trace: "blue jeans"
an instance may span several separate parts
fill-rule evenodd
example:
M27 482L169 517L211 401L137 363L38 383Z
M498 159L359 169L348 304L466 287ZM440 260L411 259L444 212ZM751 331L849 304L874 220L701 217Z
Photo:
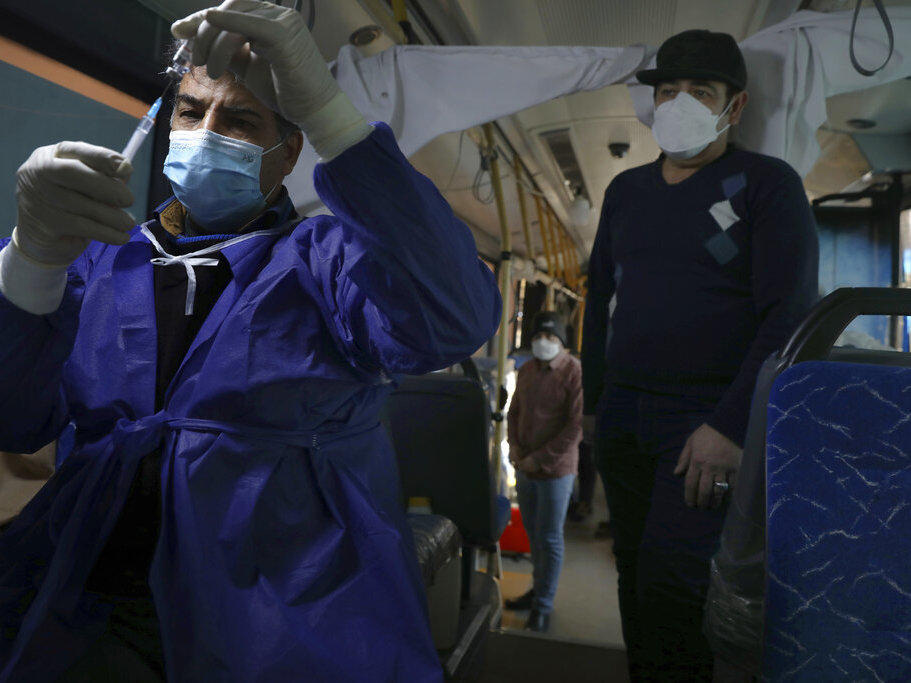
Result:
M564 554L563 528L574 481L576 475L568 475L555 479L530 479L523 473L517 471L517 493L524 526L530 540L533 566L534 609L546 615L552 611Z
M619 601L631 681L711 681L713 657L702 631L702 615L709 579L709 560L716 550L727 507L706 511L686 507L684 499L684 478L672 474L688 436L711 415L725 387L679 387L675 393L654 393L618 386L609 386L599 402L596 441L597 459L607 492L619 579Z

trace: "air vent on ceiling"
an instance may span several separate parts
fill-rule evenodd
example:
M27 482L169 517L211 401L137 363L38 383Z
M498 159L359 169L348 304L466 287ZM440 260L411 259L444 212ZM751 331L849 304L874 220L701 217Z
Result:
M567 191L571 197L580 196L590 200L583 175L571 141L570 128L561 128L539 133L540 138L551 153L562 174Z

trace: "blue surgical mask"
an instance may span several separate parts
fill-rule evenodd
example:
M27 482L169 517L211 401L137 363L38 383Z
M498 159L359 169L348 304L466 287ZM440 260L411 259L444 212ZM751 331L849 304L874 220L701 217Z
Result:
M190 131L171 131L169 152L164 164L164 171L178 200L187 208L192 219L206 230L233 230L265 208L265 197L260 188L260 173L262 157L282 145L281 141L267 151L257 145L221 135L205 129Z

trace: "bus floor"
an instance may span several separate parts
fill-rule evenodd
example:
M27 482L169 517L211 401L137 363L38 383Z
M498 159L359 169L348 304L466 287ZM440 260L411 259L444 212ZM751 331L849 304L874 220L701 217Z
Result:
M549 630L546 636L522 630L529 612L504 610L500 630L491 635L481 683L510 683L514 680L529 683L549 681L627 681L627 675L617 595L617 574L612 551L612 540L595 538L594 534L599 522L608 518L602 487L598 483L592 513L584 522L566 523L564 561ZM501 589L504 598L518 597L531 587L531 560L526 556L504 556Z

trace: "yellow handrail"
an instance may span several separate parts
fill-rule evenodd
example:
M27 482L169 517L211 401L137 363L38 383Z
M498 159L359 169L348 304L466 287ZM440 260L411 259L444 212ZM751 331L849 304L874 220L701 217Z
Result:
M547 233L547 228L545 224L545 213L542 204L542 200L538 195L534 195L535 202L541 239L544 250L547 263L547 271L550 276L555 276L555 270L552 253Z
M576 349L581 353L583 337L584 314L585 312L586 298L583 294L581 301L578 302L578 319L576 333Z
M396 22L400 24L408 21L407 10L405 0L391 0L394 17Z
M574 290L578 290L578 263L576 255L576 250L575 243L567 232L567 245L570 263L572 286Z
M573 273L574 289L578 289L580 285L581 272L578 257L578 253L574 242L570 239L570 257Z
M565 228L558 222L558 228L559 238L563 260L564 267L563 271L564 279L570 289L574 289L574 281L571 263L569 254L568 237Z
M556 218L552 209L548 206L548 232L550 236L550 241L554 248L554 255L555 271L552 275L565 282L564 267L560 258L560 251L558 241L557 243L556 229L554 225Z
M526 248L526 256L533 264L535 259L535 254L531 239L526 206L525 199L524 189L521 182L521 166L519 157L517 154L514 159L514 170L516 178L516 188Z
M574 255L576 259L576 263L577 281L580 291L584 288L585 276L583 276L581 268L581 264L578 257L579 255L577 251Z
M403 45L407 43L404 31L394 18L390 20L388 7L384 4L383 0L360 0L371 16L380 24L384 31L391 39L396 44Z
M544 223L547 235L548 243L551 252L553 265L552 269L549 269L549 273L554 279L558 278L559 266L557 251L552 228L551 209L549 205L545 204L544 209Z

